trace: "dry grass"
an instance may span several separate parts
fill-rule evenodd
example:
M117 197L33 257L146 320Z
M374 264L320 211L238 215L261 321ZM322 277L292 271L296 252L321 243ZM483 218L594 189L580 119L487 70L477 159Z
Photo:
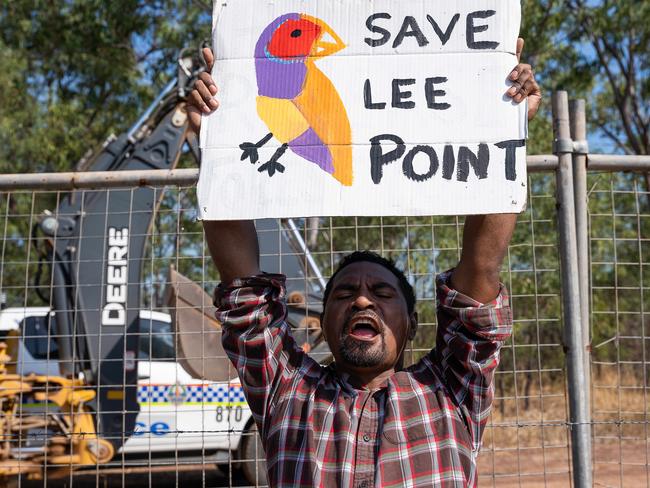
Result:
M559 381L554 384L530 388L527 409L525 397L508 393L496 399L492 415L485 433L482 452L479 458L480 486L510 487L515 486L550 486L555 487L570 486L570 429L566 424L568 417L568 404L563 383ZM650 486L649 470L650 448L650 429L647 422L650 414L650 392L643 384L643 379L612 368L599 368L592 381L592 393L594 480L594 486L621 487Z
M522 394L515 397L514 391L496 398L490 420L484 436L484 446L488 447L493 445L502 448L528 447L566 443L568 434L568 401L563 383L558 381L551 385L545 385L542 390L536 385L531 386L527 400ZM619 376L616 369L603 369L595 375L592 382L592 415L596 437L613 435L645 440L645 423L650 415L650 388L643 388L643 379L632 379L628 376ZM635 424L631 427L627 424L618 425L618 421L629 422L642 422L641 426ZM611 422L606 424L598 424L601 422Z

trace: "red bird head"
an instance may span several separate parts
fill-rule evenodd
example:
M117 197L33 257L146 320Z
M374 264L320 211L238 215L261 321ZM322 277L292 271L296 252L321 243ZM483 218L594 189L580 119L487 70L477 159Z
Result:
M325 57L340 51L346 47L338 35L324 22L320 19L303 14L289 14L278 18L268 26L265 32L271 35L265 47L265 54L274 58L287 61L292 61L314 57ZM261 40L265 40L263 34Z

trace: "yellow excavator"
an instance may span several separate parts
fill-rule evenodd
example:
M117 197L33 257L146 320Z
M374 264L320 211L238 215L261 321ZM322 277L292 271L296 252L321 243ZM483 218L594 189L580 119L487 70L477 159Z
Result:
M87 404L96 397L95 391L87 387L82 380L38 375L34 374L23 376L10 372L8 368L12 363L12 358L7 353L7 344L3 342L0 345L0 475L5 478L21 474L25 474L32 478L40 478L46 465L50 468L49 476L53 478L68 475L72 467L95 465L109 462L113 458L115 451L113 445L108 441L97 436L93 415ZM13 454L25 433L36 430L51 432L57 432L58 435L50 437L42 451L31 455L24 455L24 459L17 459ZM51 405L57 414L26 414L22 407L31 401Z

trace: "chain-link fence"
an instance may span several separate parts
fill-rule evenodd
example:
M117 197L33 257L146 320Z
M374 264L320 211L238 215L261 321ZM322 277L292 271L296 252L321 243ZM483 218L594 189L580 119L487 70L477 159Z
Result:
M129 477L120 478L122 468L140 472L140 482L163 468L178 472L168 479L184 482L184 469L206 473L205 485L215 486L210 473L216 438L222 437L239 448L241 435L206 422L192 423L192 417L201 414L225 421L227 414L236 420L250 415L246 408L230 398L213 402L203 391L198 402L198 389L219 395L199 378L192 378L175 363L183 361L177 348L182 338L174 337L171 316L187 305L169 301L172 268L209 292L217 285L218 278L207 253L200 224L196 220L194 188L168 186L151 195L152 201L161 196L161 208L155 212L142 260L141 305L129 303L139 313L138 350L138 390L139 412L132 437L122 431L117 439L128 447L101 471L80 469L75 478L65 475L65 481L79 483L103 479L108 468L112 481L129 485ZM496 378L496 401L481 457L481 483L486 485L491 481L498 486L515 475L521 481L553 473L569 474L567 416L561 330L560 282L555 215L555 180L551 173L531 175L529 207L519 219L502 277L511 291L516 321L514 336L502 353L502 363ZM453 267L459 258L463 218L453 217L422 217L414 218L350 218L300 219L280 226L261 222L262 259L280 272L289 257L297 256L304 265L306 256L298 250L304 241L316 266L306 267L309 285L294 277L305 288L319 288L317 270L327 279L342 256L357 249L371 249L394 259L407 272L417 294L420 329L410 348L410 360L415 361L433 346L435 339L435 274ZM2 193L2 264L0 282L8 300L3 315L17 317L10 326L1 325L6 333L18 330L27 358L13 364L21 376L49 366L51 375L59 375L57 340L64 337L46 320L48 309L56 308L51 273L52 260L46 256L47 237L33 230L66 195L63 191L18 191ZM223 484L246 482L237 465L242 453L221 452ZM228 361L222 356L201 349L193 353L200 360ZM33 415L34 406L24 402L18 406L17 416ZM44 441L48 436L36 433L26 442ZM82 202L90 200L92 190L79 194ZM133 202L135 189L129 189L126 200ZM105 269L105 251L97 258ZM175 303L178 308L170 314L170 304ZM165 369L153 381L157 369ZM122 190L114 191L125 198Z
M193 171L83 176L72 180L63 174L44 183L42 176L17 177L0 185L0 288L4 296L0 332L7 347L0 352L0 430L0 468L5 482L28 486L252 486L264 484L263 455L238 380L219 345L219 326L214 320L210 294L219 280L208 254L196 209ZM495 401L479 459L479 486L590 486L640 486L650 484L648 420L645 301L650 271L650 195L643 171L650 161L590 157L591 173L571 172L571 164L585 168L585 151L556 129L556 156L530 157L528 210L520 216L501 275L511 294L515 320L514 334L503 350L495 384ZM435 335L435 274L455 266L459 258L463 218L452 217L329 218L258 222L263 269L289 274L290 321L299 344L325 364L329 359L318 321L321 288L342 256L357 249L371 249L395 260L407 273L416 290L420 327L406 360L415 361L433 346ZM556 96L555 125L568 124L568 105ZM581 323L590 323L591 336L582 337ZM589 286L586 298L580 288L586 276ZM590 321L579 320L586 304ZM589 350L588 363L576 362ZM580 198L589 204L581 211ZM590 266L585 277L582 262Z

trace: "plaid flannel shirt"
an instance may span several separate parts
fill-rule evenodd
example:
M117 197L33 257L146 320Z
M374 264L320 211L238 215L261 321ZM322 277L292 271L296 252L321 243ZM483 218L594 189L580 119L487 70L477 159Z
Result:
M499 361L499 350L512 331L512 320L508 297L503 285L499 295L493 302L483 305L449 288L447 272L437 277L438 317L436 347L415 365L395 373L382 388L374 391L354 389L333 366L322 367L296 346L286 321L285 278L281 275L264 275L236 280L228 286L222 284L216 291L217 318L223 325L223 345L238 373L266 452L269 484L280 487L425 487L433 486L456 487L477 486L476 459L493 398L493 375Z

